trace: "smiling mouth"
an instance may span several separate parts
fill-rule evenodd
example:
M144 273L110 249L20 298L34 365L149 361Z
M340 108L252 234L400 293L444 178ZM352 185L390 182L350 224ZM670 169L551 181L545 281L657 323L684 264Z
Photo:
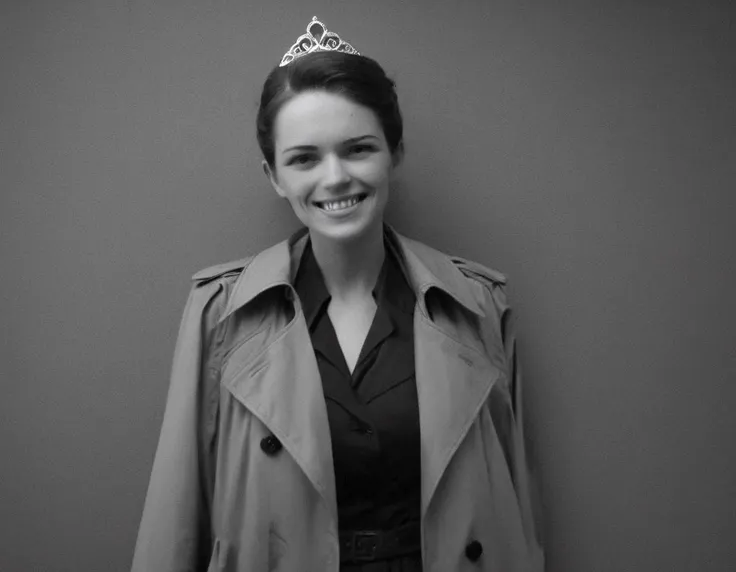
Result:
M330 211L337 211L352 207L362 201L367 197L367 193L360 193L344 199L332 201L314 201L314 204L323 210Z

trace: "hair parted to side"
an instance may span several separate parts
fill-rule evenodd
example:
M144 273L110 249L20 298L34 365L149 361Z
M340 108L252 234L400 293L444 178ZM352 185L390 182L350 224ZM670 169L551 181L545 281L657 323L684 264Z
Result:
M312 90L320 90L341 95L372 110L378 117L392 155L399 156L403 150L403 124L394 82L388 78L380 65L374 60L365 56L334 51L320 51L303 56L282 67L275 67L270 73L263 86L257 120L257 139L265 160L273 170L275 166L274 124L278 113L285 103L300 93Z

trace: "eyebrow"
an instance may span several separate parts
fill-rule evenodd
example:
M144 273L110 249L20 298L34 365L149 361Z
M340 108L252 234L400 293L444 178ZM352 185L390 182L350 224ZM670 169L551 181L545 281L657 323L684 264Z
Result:
M314 150L318 148L313 145L298 145L287 148L282 151L284 153L291 151L300 151ZM367 134L347 139L342 144L352 144L362 140L370 138L379 140L377 136Z

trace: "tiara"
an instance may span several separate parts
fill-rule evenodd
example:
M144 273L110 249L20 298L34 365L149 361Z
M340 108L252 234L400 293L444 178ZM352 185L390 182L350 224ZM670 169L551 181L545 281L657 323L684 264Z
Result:
M291 62L309 53L321 51L336 51L359 55L359 52L348 43L342 40L337 33L328 31L323 23L315 16L309 24L305 34L301 35L291 47L284 55L278 67L286 66Z

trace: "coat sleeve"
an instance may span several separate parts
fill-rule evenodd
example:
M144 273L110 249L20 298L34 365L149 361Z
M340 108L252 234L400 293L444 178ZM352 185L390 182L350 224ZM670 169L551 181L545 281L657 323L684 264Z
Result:
M454 261L466 276L474 280L482 292L481 301L486 317L481 323L481 334L487 349L498 362L506 363L508 387L493 389L508 396L490 400L492 415L513 482L525 535L533 560L532 570L544 570L542 506L539 486L534 470L533 456L525 431L523 384L521 367L518 357L517 337L515 316L507 300L506 289L507 279L502 273L471 260L455 257ZM510 406L503 405L510 401Z
M195 282L189 294L178 333L163 420L133 557L132 572L198 572L206 570L211 552L210 523L211 501L214 479L215 434L218 399L214 377L219 374L213 364L213 334L217 317L224 303L224 287L218 280L204 283Z
M540 494L528 441L525 434L524 404L522 374L518 353L515 316L507 302L505 282L493 282L487 285L495 309L497 321L500 327L500 332L507 369L511 402L511 417L509 431L502 436L506 441L505 445L509 452L509 462L523 522L526 537L541 561L543 557L542 518L542 510Z

